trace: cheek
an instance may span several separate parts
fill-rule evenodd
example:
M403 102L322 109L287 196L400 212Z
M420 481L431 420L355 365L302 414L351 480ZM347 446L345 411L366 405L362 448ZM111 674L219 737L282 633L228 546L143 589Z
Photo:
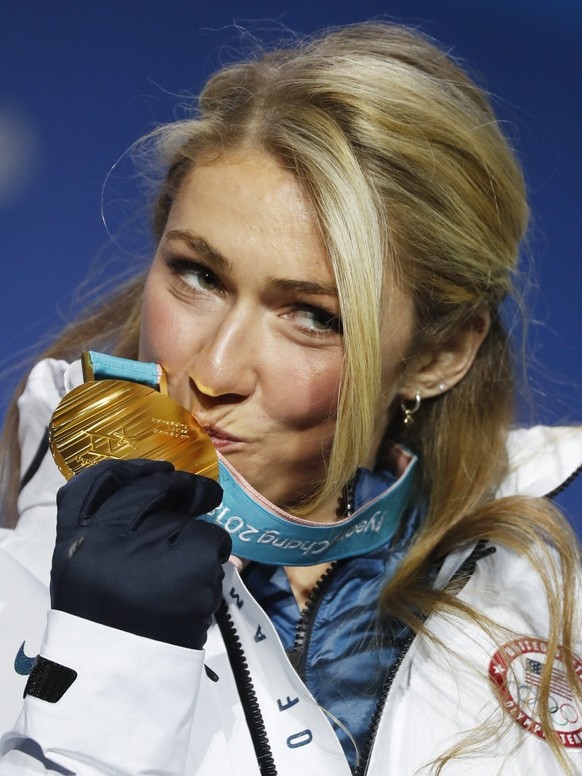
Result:
M168 330L168 316L156 302L155 297L156 295L152 289L150 277L148 277L144 290L140 331L139 350L139 359L146 361L157 361L159 357L158 353L160 345L160 334Z
M297 430L306 430L328 422L335 427L341 374L341 357L332 359L332 363L295 367L287 362L287 368L273 383L271 394L271 411L290 427Z
M184 322L175 304L169 303L168 295L161 290L158 285L148 280L144 290L140 333L139 354L140 359L165 364L170 364L176 359L182 348L180 344L183 339Z

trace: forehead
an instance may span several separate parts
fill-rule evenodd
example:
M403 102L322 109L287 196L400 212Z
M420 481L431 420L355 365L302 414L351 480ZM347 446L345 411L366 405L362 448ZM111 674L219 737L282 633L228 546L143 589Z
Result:
M231 261L253 259L274 274L324 275L329 280L332 274L317 218L312 205L294 173L278 164L270 155L254 150L228 152L214 161L196 164L187 174L171 207L165 233L175 230L188 230L202 237L209 242Z

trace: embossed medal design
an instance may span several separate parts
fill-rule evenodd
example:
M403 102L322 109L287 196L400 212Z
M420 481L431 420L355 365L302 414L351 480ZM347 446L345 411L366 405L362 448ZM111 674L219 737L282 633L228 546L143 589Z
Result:
M49 439L51 451L61 473L68 479L84 468L107 458L128 459L145 458L170 461L176 469L218 479L218 463L215 450L206 432L189 412L168 396L147 385L120 379L89 380L65 394L52 416L49 428ZM91 370L84 356L84 372L93 378Z

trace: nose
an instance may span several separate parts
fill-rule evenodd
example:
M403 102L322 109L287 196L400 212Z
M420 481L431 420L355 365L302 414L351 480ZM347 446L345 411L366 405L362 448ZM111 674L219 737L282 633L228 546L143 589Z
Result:
M235 308L216 321L203 332L201 348L191 360L189 373L194 393L203 407L220 402L240 401L252 394L256 384L258 345L257 323L252 320L252 316Z

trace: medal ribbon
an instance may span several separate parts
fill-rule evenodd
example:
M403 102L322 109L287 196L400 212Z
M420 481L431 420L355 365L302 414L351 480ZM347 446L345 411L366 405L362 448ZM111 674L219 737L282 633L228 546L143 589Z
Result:
M393 485L358 509L353 515L333 523L318 523L302 519L281 510L262 497L238 474L224 458L219 456L219 481L224 491L224 497L220 506L200 519L220 525L230 534L233 544L233 554L242 558L272 565L306 566L366 554L388 543L396 531L402 516L409 504L415 477L417 458L410 453L409 461L403 474Z

